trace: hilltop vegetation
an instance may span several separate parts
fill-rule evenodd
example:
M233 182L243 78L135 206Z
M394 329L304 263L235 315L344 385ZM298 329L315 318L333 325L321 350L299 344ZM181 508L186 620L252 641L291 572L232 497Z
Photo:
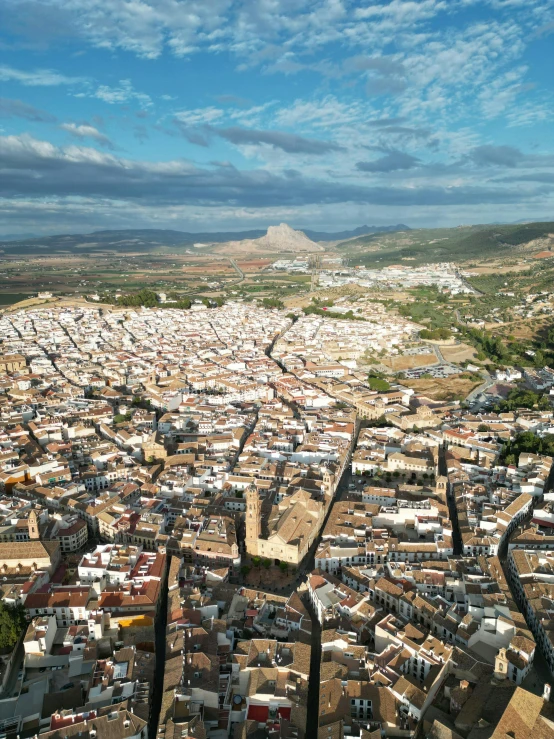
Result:
M527 248L541 250L549 245L535 245L531 243L539 240L554 241L550 236L554 231L554 222L511 225L492 225L464 226L446 229L420 229L388 234L372 234L338 244L337 249L343 252L351 264L358 264L370 267L383 267L403 260L412 265L429 262L481 260L488 258L506 256L506 258L519 255Z

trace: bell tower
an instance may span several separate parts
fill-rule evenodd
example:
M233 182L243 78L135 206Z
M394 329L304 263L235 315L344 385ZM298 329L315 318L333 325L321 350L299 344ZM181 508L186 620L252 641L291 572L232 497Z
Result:
M39 540L40 538L40 534L39 530L38 517L35 510L32 510L29 515L28 520L28 533L30 541Z
M507 653L505 648L501 648L496 656L495 661L495 665L494 676L498 679L502 680L508 678L508 669L509 663L507 657Z
M251 555L256 556L258 552L258 542L261 532L261 503L256 485L253 481L246 489L245 493L246 503L246 533L245 544L247 553Z
M331 498L333 494L333 489L335 476L330 472L328 468L325 468L323 472L323 479L324 495Z
M437 497L443 502L446 503L447 498L447 494L448 478L445 476L439 476L436 481L435 489Z

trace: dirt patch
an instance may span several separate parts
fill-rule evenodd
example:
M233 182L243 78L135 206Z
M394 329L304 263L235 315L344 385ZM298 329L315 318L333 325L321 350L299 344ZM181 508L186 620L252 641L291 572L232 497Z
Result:
M257 271L262 269L268 265L272 263L272 260L266 259L259 259L257 260L254 259L250 260L236 260L238 265L242 270L246 272L253 271Z
M438 359L434 353L403 356L392 356L381 359L381 363L394 371L400 371L438 364Z
M426 379L402 380L402 384L414 389L415 392L429 397L436 400L463 400L474 388L478 387L481 383L466 379L452 377L441 379L432 378Z
M470 361L474 359L476 355L476 351L472 346L465 344L458 344L450 346L441 345L440 350L445 360L456 364L465 361Z

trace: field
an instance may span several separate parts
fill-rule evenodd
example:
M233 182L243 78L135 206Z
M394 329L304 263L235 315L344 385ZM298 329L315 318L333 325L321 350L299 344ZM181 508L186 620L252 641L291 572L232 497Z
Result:
M466 379L455 377L450 377L443 379L424 379L402 380L402 384L411 388L415 391L435 400L462 400L475 388L482 383Z
M13 293L2 290L0 293L0 307L9 306L15 303L26 300L30 295L26 293Z
M438 359L434 352L428 354L400 356L394 355L380 359L381 363L394 371L400 371L438 364Z
M311 278L302 275L270 274L263 271L273 259L246 259L235 261L227 257L210 255L142 254L67 254L63 255L30 255L23 258L0 254L0 305L10 305L43 291L51 292L55 295L90 295L95 293L113 296L117 292L134 292L146 287L159 292L175 292L179 295L224 295L233 290L248 298L275 294L296 294Z

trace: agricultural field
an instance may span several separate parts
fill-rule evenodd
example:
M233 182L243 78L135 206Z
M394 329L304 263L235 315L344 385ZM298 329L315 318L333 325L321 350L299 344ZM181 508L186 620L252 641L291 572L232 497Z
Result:
M122 254L31 255L24 258L0 254L0 305L9 305L45 291L58 295L84 295L96 294L112 296L117 292L129 293L147 288L160 292L176 292L183 295L221 295L235 288L244 289L245 297L252 293L296 292L310 277L271 276L263 271L271 259L247 259L236 262L228 257L207 255Z

